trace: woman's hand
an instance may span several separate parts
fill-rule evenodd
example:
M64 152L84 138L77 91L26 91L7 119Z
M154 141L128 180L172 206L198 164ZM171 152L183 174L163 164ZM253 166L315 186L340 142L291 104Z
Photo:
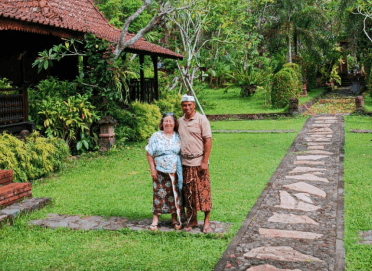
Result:
M157 170L151 170L151 175L153 180L156 181L158 179L158 175Z

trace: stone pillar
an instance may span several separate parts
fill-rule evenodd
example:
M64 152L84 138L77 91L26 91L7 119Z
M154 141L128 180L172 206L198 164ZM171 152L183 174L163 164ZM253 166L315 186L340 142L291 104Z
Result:
M364 100L363 96L358 96L355 98L356 112L359 113L363 113L364 109L363 108L364 104Z
M298 98L294 97L296 98L291 98L289 102L289 113L291 114L295 114L298 110L298 106L299 102Z
M302 92L303 90L302 96L306 97L307 95L307 89L306 80L303 81L303 85Z
M99 142L100 150L104 152L110 149L115 143L115 138L114 127L117 123L117 121L110 116L105 116L104 118L103 116L99 122L100 126Z

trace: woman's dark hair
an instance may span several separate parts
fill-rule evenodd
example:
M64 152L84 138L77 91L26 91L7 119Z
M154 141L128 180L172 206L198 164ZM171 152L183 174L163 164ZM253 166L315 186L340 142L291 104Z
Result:
M172 116L175 123L174 130L176 132L178 132L178 125L179 127L177 120L177 119L174 113L170 112L165 112L162 117L159 125L159 129L161 130L165 129L163 127L163 121L165 117Z

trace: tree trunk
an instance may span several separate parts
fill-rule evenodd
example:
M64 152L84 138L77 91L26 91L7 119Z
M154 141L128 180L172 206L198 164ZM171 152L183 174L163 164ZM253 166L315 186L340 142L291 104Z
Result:
M291 43L290 38L287 39L289 39L288 46L289 50L288 54L289 58L289 63L292 63L292 58Z

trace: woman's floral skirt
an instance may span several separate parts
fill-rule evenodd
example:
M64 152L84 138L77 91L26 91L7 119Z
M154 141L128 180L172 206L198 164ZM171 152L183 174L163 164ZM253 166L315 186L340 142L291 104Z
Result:
M177 183L177 174L171 178L170 174L161 172L158 171L158 179L155 181L153 181L153 214L158 215L172 213L170 214L176 213L180 219L181 211L181 200L179 194Z

